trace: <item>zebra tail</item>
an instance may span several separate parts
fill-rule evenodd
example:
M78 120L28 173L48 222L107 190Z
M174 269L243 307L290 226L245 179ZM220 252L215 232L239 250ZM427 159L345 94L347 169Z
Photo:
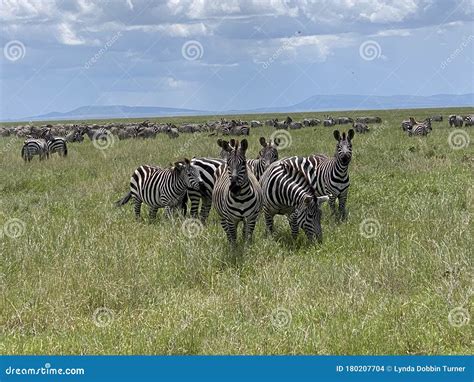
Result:
M132 195L131 191L127 193L124 198L119 200L116 202L115 203L116 207L120 207L124 205L130 201Z

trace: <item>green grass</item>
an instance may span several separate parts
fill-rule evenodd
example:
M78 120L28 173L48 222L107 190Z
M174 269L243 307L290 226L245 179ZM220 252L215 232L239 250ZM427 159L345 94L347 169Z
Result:
M353 115L369 114L382 116L384 124L371 126L371 133L353 138L354 157L350 167L351 185L348 202L349 216L347 223L336 224L324 206L322 245L310 245L302 233L293 243L285 218L276 219L277 240L265 237L263 218L258 221L253 244L245 248L239 240L239 256L229 253L225 236L213 210L208 225L195 239L188 239L181 229L183 220L168 221L161 211L156 223L134 221L132 204L117 210L112 204L126 193L131 172L140 164L167 164L184 156L215 156L219 152L214 136L182 134L176 141L160 134L156 139L117 141L106 150L99 150L86 138L83 143L69 144L69 157L24 163L20 156L21 139L0 138L0 225L6 232L0 240L1 263L0 268L0 351L4 354L459 354L472 352L472 323L457 327L450 324L447 316L456 307L472 313L472 263L473 233L470 219L474 206L473 170L474 156L472 145L454 151L447 142L451 131L446 122L434 123L434 131L426 138L409 138L401 131L398 123L409 115L419 118L441 112L445 117L456 109L342 113ZM331 128L320 127L291 131L292 146L280 152L280 157L316 153L334 154L335 144ZM257 154L259 136L269 137L273 129L260 127L251 132L249 158ZM15 238L5 234L14 229L12 218L25 222L21 236ZM374 238L361 235L365 219L374 219ZM93 321L94 312L98 312L98 325ZM464 129L473 140L473 130ZM264 115L244 118L265 119ZM211 119L197 116L194 121ZM193 120L187 117L175 121Z

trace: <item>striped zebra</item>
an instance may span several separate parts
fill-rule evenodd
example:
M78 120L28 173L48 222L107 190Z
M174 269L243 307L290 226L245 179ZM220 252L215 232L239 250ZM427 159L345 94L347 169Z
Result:
M431 121L429 118L422 122L421 123L416 121L412 118L409 119L412 123L412 128L409 130L407 130L409 136L414 136L412 135L419 136L427 136L432 129L431 125Z
M58 153L60 157L61 156L63 157L67 156L67 148L66 139L61 137L54 137L51 133L49 129L42 134L44 139L46 140L49 154L51 155L54 153Z
M30 138L25 140L21 150L21 155L25 162L31 161L34 155L38 155L40 161L46 158L49 158L49 153L47 144L46 140L42 139L36 139Z
M274 162L278 160L278 154L277 147L280 141L278 138L275 138L273 143L271 139L268 143L264 137L260 137L259 141L262 147L257 158L258 159L248 159L247 162L258 181L260 179L266 169Z
M346 203L350 184L348 171L352 156L352 140L355 134L353 129L349 129L347 136L345 132L341 134L338 129L334 131L334 136L337 142L335 155L330 158L325 155L318 154L307 157L293 157L287 158L275 163L284 162L296 169L306 174L313 189L317 196L329 195L329 205L333 215L338 219L345 220L347 217ZM336 212L336 199L338 199L338 212Z
M84 131L87 135L91 141L96 140L102 140L100 139L106 140L108 137L109 133L107 129L103 128L92 128L88 126L84 129Z
M136 169L131 178L130 183L130 191L126 194L124 198L116 202L116 206L121 206L127 203L133 197L135 204L135 215L137 219L140 217L141 206L143 202L150 207L150 220L154 220L159 208L166 207L166 214L171 218L171 210L183 206L183 201L186 197L186 192L189 187L198 190L202 187L202 182L197 169L192 165L188 159L183 160L185 161L176 162L174 166L170 168L163 169L159 167L143 165Z
M223 127L222 132L223 135L238 135L236 136L243 135L247 135L247 137L250 133L250 128L247 126L235 126L229 125L231 126L227 126Z
M275 215L286 215L288 220L293 238L296 240L300 227L305 233L309 241L313 241L315 236L320 244L322 240L321 217L322 213L320 207L325 201L329 200L329 196L316 196L306 173L284 162L276 162L271 165L263 176L261 181L263 196L263 209L267 233L274 234L273 220Z
M222 159L210 158L191 158L191 163L199 172L204 186L199 190L188 188L188 196L191 205L190 210L191 217L196 218L199 216L202 223L205 223L209 215L212 203L212 194L215 183L215 173L218 168L226 162ZM201 204L201 210L199 211L200 202Z
M253 233L262 205L262 191L260 185L247 164L245 155L248 148L248 143L246 139L243 139L239 147L239 141L236 141L234 147L228 146L229 154L225 164L218 168L216 172L216 181L212 196L212 201L221 219L221 224L227 236L229 243L234 247L237 237L236 229L240 221L243 221L244 226L243 230L245 241L251 241Z
M224 160L227 159L228 155L229 152L227 147L230 145L232 148L235 144L235 138L234 140L233 138L228 141L220 139L217 140L217 143L221 150L219 154L219 157Z

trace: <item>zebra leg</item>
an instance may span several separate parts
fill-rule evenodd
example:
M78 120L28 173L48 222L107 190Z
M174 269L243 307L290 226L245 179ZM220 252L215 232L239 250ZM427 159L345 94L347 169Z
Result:
M202 204L200 214L200 219L203 224L205 224L210 212L211 208L212 200L208 198L203 198L202 200Z
M330 195L332 196L329 196L329 200L328 203L330 207L332 216L336 216L336 208L335 204L336 198L334 195Z
M267 234L273 235L274 231L274 226L273 215L266 211L264 213L266 229L266 234L269 235Z
M236 242L237 235L236 232L237 227L235 223L231 222L229 222L224 218L221 219L221 224L223 228L226 233L228 241L231 246L235 246Z
M138 220L140 219L140 215L141 209L142 201L136 198L135 199L135 204L134 208L135 214L136 219Z
M294 240L296 239L298 235L299 229L297 222L296 215L295 213L291 213L290 215L287 215L287 218L290 226L292 237Z
M155 206L151 207L150 206L149 217L150 222L152 222L156 220L157 212L158 211L158 207L153 207Z
M190 214L192 218L197 218L199 209L200 198L195 195L194 193L190 192L188 194L190 201L191 205L190 210Z
M347 219L347 211L345 207L347 199L347 192L344 193L339 195L338 199L339 203L339 219L343 221Z
M245 242L250 243L252 242L253 232L254 232L256 223L258 218L258 214L255 214L244 220L244 238Z

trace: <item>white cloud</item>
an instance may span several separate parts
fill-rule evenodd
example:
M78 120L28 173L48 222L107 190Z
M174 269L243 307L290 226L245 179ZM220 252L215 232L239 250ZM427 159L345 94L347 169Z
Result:
M71 26L65 23L61 23L58 27L58 33L57 37L60 42L67 45L81 45L85 43L85 40L77 36L75 32L71 29Z
M374 36L385 37L394 37L392 36L406 37L411 36L411 34L410 30L406 29L387 29L389 30L385 30L377 32Z

